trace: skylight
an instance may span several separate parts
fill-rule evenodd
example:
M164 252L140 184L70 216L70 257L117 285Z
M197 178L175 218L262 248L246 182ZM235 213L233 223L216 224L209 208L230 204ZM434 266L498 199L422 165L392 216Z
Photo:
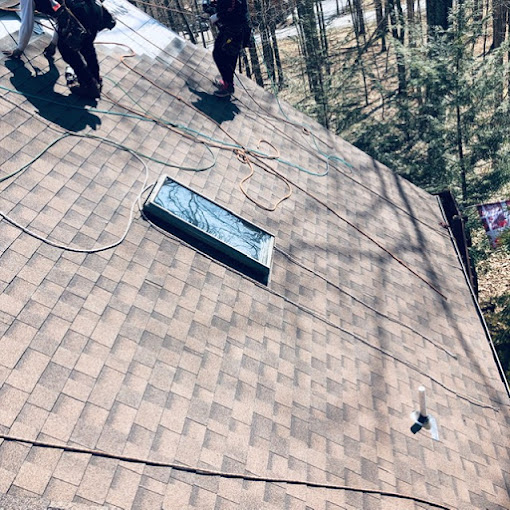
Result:
M144 205L144 212L161 226L202 251L264 284L268 284L274 244L274 236L172 179L166 175L162 175Z

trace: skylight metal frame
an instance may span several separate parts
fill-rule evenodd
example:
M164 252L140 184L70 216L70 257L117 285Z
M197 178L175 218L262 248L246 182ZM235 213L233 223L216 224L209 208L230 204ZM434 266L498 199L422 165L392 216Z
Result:
M167 175L162 174L142 207L149 218L154 219L161 226L200 250L256 280L266 285L269 283L274 245L274 235L241 217ZM194 210L180 208L179 199L188 199ZM230 239L229 243L214 231L222 232L223 236ZM248 237L236 236L236 232L244 232ZM232 228L228 229L227 222L231 222ZM258 254L253 256L250 252Z

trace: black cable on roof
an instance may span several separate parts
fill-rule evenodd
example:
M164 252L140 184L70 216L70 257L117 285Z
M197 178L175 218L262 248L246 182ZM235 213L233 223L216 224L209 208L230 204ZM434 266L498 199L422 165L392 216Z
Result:
M429 375L424 373L407 361L403 360L379 347L373 345L369 342L359 337L353 333L344 329L339 326L332 323L318 314L314 311L296 303L294 303L284 296L279 296L292 303L308 313L334 327L352 336L356 339L381 352L391 357L397 361L404 364L413 370L425 375L448 391L452 392L459 397L475 405L496 410L493 406L485 404L477 400L459 393L443 384ZM348 221L343 218L326 204L310 194L312 198L314 198L322 204L329 210L355 228L357 228ZM291 181L289 181L305 193L308 194L308 192ZM264 168L263 161L258 161L258 165ZM278 175L279 173L269 167L269 170ZM391 253L383 247L381 248L391 254ZM380 246L377 241L373 241L379 246ZM125 107L124 108L129 111L129 108ZM407 268L412 272L413 269ZM235 139L229 135L233 140ZM403 265L407 267L404 262ZM137 112L139 116L141 114ZM86 136L85 134L80 136ZM270 292L274 292L269 289ZM393 255L394 258L397 258ZM278 295L280 294L274 293Z
M327 161L326 163L330 166L350 179L355 183L366 189L380 198L386 201L405 214L443 236L447 237L440 229L427 223L393 202L388 198L376 192L369 187L363 184L359 181L351 177L344 172L340 171L337 167ZM180 59L177 55L171 54L163 48L161 48L152 41L145 37L121 20L119 20L125 27L133 32L139 37L155 48L173 59L177 60L186 66L190 66L188 62ZM242 83L240 82L242 87L253 102L262 110L271 117L298 128L302 129L305 134L311 134L302 128L303 126L295 123L283 118L276 118L275 115L264 108L257 102ZM297 144L304 150L317 155L317 152L301 144ZM207 75L196 69L192 70L211 82L212 81ZM289 137L286 133L272 123L272 127L284 136ZM256 114L258 113L253 110L244 103L239 101ZM297 142L293 139L289 139L294 143ZM104 44L99 41L97 44ZM267 117L265 121L267 124Z
M324 207L342 221L354 229L361 235L365 237L424 283L445 300L449 299L437 287L428 280L413 269L405 262L398 257L390 250L385 247L373 237L344 217L328 204L293 181L282 175L281 173L265 164L259 156L252 151L248 151L246 147L241 144L217 122L213 120L217 127L241 149L250 154L255 161L257 165L276 176L289 183L306 195ZM141 77L147 80L156 87L195 110L200 114L205 116L212 121L212 119L197 108L191 105L165 87L161 86L141 73L129 66L121 59L126 66ZM129 111L133 111L132 109L117 102L118 105ZM131 49L132 53L129 57L135 55Z
M56 449L71 453L87 454L96 457L100 457L125 462L143 464L147 466L165 468L202 476L210 476L254 482L276 483L306 486L305 487L354 492L408 500L442 510L454 510L443 504L431 501L415 496L389 491L342 485L317 482L288 478L269 477L204 469L168 462L156 461L141 458L110 453L87 448L59 444L43 441L32 440L0 433L0 439L28 444L37 447Z

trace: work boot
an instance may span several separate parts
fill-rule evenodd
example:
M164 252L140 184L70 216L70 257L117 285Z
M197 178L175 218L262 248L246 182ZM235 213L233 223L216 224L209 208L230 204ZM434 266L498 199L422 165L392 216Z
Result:
M77 83L77 77L72 67L68 66L67 65L65 72L65 77L67 86L70 87L75 86Z
M214 92L214 96L223 98L224 97L230 97L234 92L234 88L233 84L228 84L225 82L221 82L223 83L219 84L218 89Z
M77 84L70 87L71 92L81 97L92 99L99 99L101 95L101 88L98 82L94 79L92 79L91 82L84 84Z
M44 54L47 58L53 58L56 52L57 45L52 42L50 42L43 52Z

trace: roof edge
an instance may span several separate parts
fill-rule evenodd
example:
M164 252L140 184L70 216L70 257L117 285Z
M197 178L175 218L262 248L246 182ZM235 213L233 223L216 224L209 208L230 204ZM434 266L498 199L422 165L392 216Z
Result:
M439 206L449 232L457 257L459 261L475 307L481 322L501 379L505 388L508 397L510 398L510 388L504 371L500 361L488 327L478 302L478 294L476 273L469 257L468 247L470 244L466 235L465 226L466 217L461 214L454 197L450 190L446 190L437 194Z

